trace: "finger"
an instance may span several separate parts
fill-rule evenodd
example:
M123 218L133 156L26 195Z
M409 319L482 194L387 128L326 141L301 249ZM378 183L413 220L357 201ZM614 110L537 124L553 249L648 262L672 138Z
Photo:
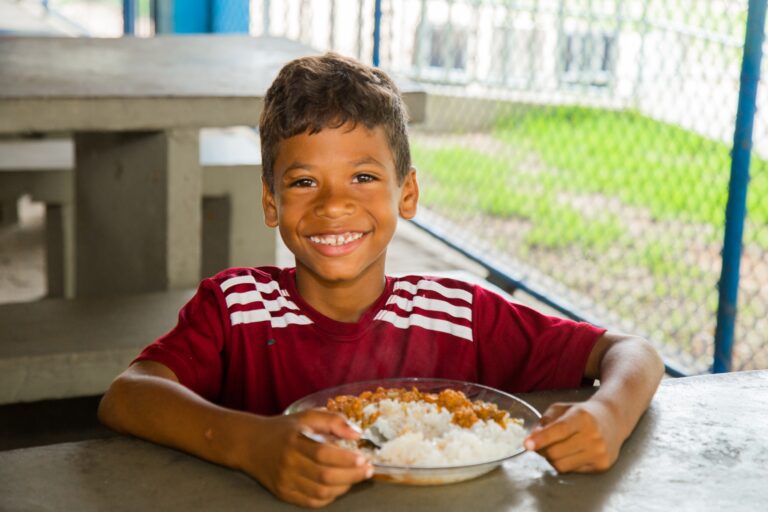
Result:
M316 500L324 501L328 503L347 492L352 486L348 484L344 485L325 485L299 474L295 481L295 489L308 498Z
M545 448L538 450L538 453L551 461L560 459L578 454L587 450L584 443L579 435L576 434L560 442L552 444Z
M571 471L571 472L576 473L592 473L601 471L596 468L593 464L587 464L583 465Z
M578 431L578 427L574 418L568 415L564 416L553 422L531 433L524 442L525 449L539 451L555 443L563 441L574 434Z
M328 442L323 443L308 439L302 436L297 445L299 453L315 464L329 466L344 468L358 468L367 465L367 458L357 451L344 448Z
M313 476L316 472L316 465L306 459L299 459L289 480L284 480L282 485L278 486L276 493L282 498L293 503L305 506L324 506L331 502L337 497L348 491L352 484L328 484L317 481Z
M363 466L349 468L329 466L318 464L311 464L306 467L304 474L310 479L320 484L332 486L347 485L351 485L368 479L372 477L374 472L373 466L366 462Z
M323 499L315 498L308 496L296 489L291 489L280 494L279 497L285 501L299 506L313 508L320 508L326 506L334 501L335 498Z
M585 450L577 453L554 459L547 458L550 463L558 472L563 473L572 472L577 469L584 468L591 464L591 454Z
M301 423L316 432L323 434L329 434L344 439L350 439L354 440L359 438L361 433L360 429L355 424L351 423L341 414L318 409L314 409L301 414Z
M542 416L539 422L539 426L545 426L561 416L573 405L569 403L555 403L548 407Z

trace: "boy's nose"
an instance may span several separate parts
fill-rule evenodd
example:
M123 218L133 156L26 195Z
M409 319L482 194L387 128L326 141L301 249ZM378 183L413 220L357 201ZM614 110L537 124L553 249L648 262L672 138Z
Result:
M355 210L354 200L342 191L334 188L328 187L318 197L315 206L315 214L321 217L336 218L351 214Z

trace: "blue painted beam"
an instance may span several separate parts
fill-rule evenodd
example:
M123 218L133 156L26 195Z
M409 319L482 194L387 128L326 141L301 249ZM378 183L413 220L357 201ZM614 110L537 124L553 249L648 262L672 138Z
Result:
M756 96L760 73L765 24L766 8L766 0L750 0L747 19L747 26L742 64L738 106L732 153L729 192L725 215L725 230L722 257L722 266L719 284L719 299L714 347L713 374L731 371L739 284L739 275L748 184L754 118L756 110Z
M374 11L374 22L373 45L372 63L374 67L379 67L380 63L380 50L381 28L381 21L382 15L381 0L375 0Z
M212 32L219 33L249 33L250 4L249 0L212 0Z
M135 33L136 4L136 0L123 0L123 35L134 35Z
M185 34L204 33L210 33L212 28L210 0L175 0L173 4L173 32Z
M173 32L178 33L249 33L250 7L250 0L174 0L173 5Z

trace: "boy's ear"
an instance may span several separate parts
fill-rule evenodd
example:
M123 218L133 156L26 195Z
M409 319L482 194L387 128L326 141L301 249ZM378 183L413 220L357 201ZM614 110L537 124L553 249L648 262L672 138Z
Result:
M399 203L399 216L405 219L411 219L416 215L419 192L418 184L416 178L416 169L411 167L403 183Z
M277 208L274 195L270 190L266 180L262 176L262 205L264 213L265 224L270 227L277 227L278 221Z

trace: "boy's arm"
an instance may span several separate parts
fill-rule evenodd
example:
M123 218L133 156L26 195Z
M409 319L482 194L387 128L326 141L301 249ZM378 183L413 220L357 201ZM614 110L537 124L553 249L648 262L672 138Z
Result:
M585 371L585 378L600 379L600 387L590 399L581 403L557 403L550 406L543 416L540 424L525 441L526 448L539 452L560 472L591 472L608 470L616 460L622 443L630 435L642 414L647 408L664 372L663 362L649 342L638 337L609 333L605 333L596 343L590 354Z
M301 435L302 428L347 439L360 437L340 415L319 411L308 411L297 415L266 417L220 407L207 401L179 383L174 373L165 365L149 361L141 361L131 366L116 379L101 401L98 413L99 419L110 428L184 451L209 461L241 470L258 480L274 494L284 500L300 505L314 507L326 505L348 490L352 484L370 477L373 469L359 454L333 445L314 442Z

